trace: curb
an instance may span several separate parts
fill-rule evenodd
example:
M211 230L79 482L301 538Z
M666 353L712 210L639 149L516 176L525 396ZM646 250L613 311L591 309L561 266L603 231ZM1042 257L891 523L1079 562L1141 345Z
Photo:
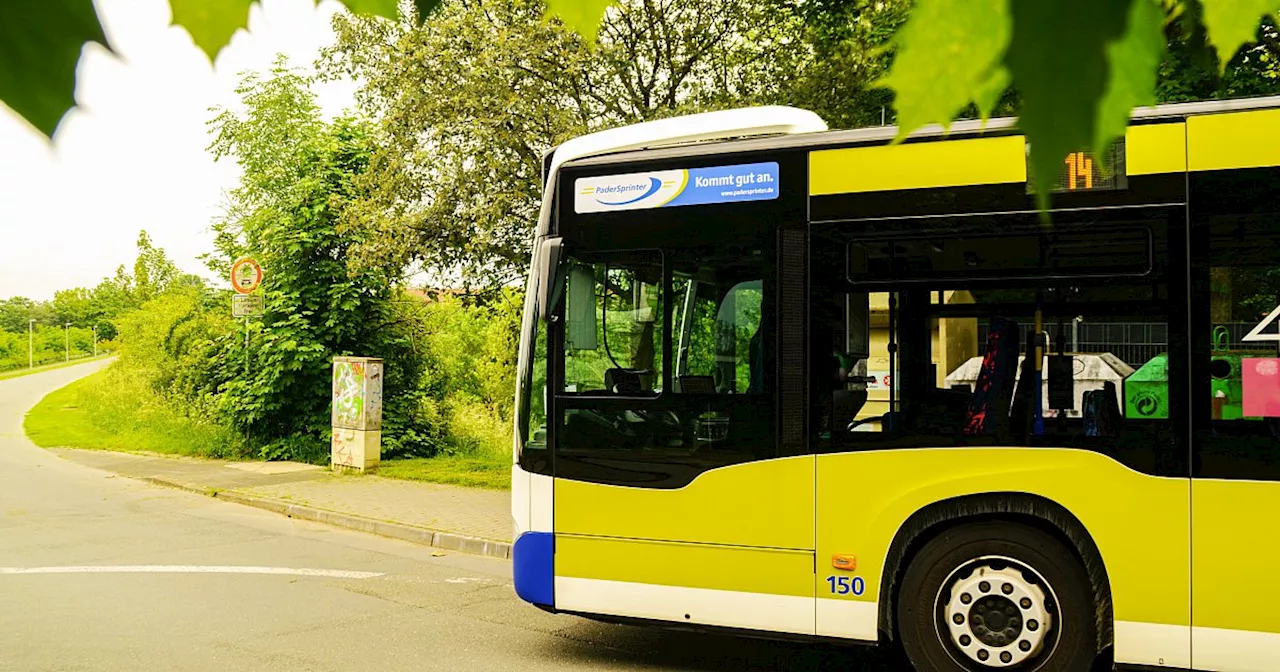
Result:
M507 560L511 560L511 544L405 524L385 521L337 512L229 491L198 487L154 477L142 476L135 479L155 485L177 489L234 503L266 510L293 518L332 525L433 547Z

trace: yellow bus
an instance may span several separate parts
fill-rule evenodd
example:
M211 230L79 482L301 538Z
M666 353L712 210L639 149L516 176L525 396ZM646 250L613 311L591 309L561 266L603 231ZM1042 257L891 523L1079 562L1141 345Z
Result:
M1008 118L923 129L895 145L896 127L830 132L816 115L789 107L750 108L650 122L573 139L548 154L520 344L513 491L515 589L521 598L546 610L601 619L892 645L919 670L1088 670L1095 664L1238 671L1280 668L1280 406L1280 97L1163 106L1135 110L1127 134L1098 156L1084 150L1063 158L1047 221L1037 210L1024 139Z

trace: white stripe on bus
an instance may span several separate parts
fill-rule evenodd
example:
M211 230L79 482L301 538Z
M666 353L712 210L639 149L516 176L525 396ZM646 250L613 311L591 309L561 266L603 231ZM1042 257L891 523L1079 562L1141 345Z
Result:
M735 628L804 634L814 634L814 601L812 597L803 597L658 585L591 579L555 577L555 607L559 610Z

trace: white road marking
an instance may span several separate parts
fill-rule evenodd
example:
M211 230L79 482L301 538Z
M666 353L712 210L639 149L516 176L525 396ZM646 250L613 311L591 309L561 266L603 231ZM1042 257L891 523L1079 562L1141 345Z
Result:
M383 573L358 571L304 568L252 566L198 566L176 565L126 565L124 566L65 566L43 567L0 567L0 575L123 573L197 573L285 575L336 578L365 579L383 576Z

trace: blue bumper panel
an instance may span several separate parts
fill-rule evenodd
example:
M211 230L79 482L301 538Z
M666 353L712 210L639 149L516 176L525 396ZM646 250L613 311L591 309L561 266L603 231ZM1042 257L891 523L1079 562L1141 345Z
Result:
M545 532L526 532L516 540L512 549L513 579L517 595L526 602L550 607L554 607L554 534Z

